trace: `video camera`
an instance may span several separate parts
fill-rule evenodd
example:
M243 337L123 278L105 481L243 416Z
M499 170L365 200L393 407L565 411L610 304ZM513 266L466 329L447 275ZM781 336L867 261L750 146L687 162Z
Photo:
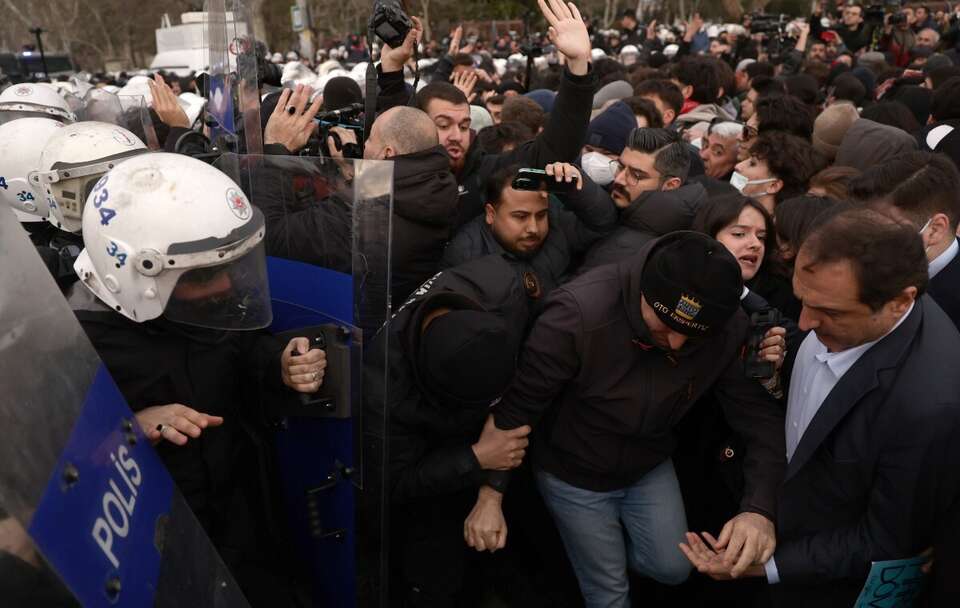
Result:
M901 5L899 0L885 0L881 3L878 3L867 6L863 11L864 19L867 22L879 25L884 23L887 15L890 14L889 24L895 26L905 24L907 20L907 16L905 12L901 11Z
M331 129L338 127L352 130L356 132L358 142L363 142L363 118L364 106L360 103L354 103L342 108L318 113L314 119L318 124L317 134L310 139L301 154L308 155L331 156L329 146L328 139L332 138L335 145L345 158L362 158L362 148L360 144L346 143L342 142L339 135Z
M750 28L750 32L754 34L769 34L773 33L780 34L784 33L786 24L790 21L790 17L784 14L774 15L761 12L751 13Z

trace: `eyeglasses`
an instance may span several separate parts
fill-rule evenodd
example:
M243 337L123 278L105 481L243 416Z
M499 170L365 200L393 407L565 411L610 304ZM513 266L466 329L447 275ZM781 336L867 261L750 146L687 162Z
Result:
M614 176L619 175L622 171L626 171L626 181L629 186L636 186L643 177L634 169L621 163L617 158L610 161L610 169Z

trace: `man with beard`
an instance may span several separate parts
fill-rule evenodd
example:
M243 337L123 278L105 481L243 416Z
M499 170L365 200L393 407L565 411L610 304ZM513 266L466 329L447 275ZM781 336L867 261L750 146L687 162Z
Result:
M484 189L491 176L501 168L516 163L526 167L541 167L554 162L573 162L578 156L583 144L591 113L596 77L589 67L591 47L589 35L577 8L560 0L540 0L540 8L550 27L550 40L566 58L566 67L550 117L542 132L533 140L506 154L484 154L480 148L472 145L470 106L466 96L457 88L447 82L433 82L417 92L415 104L430 116L437 128L441 145L445 148L450 159L450 165L460 187L459 206L456 225L463 225L483 212ZM405 43L396 49L385 47L379 78L380 94L378 110L383 112L385 104L405 104L408 96L404 88L402 67L412 55L417 37L412 29Z
M570 164L556 163L546 167L548 179L568 184L569 191L557 196L563 203L563 208L551 204L546 187L535 191L515 190L512 183L521 166L512 165L498 171L488 183L485 215L477 217L461 228L444 252L442 266L448 268L493 253L504 254L518 261L525 282L532 296L538 298L545 296L562 281L573 258L615 227L616 219L615 207L604 190Z
M689 229L697 211L708 195L700 183L686 184L690 169L687 151L678 134L668 129L638 129L632 131L619 159L611 162L615 176L611 189L611 197L619 212L619 227L593 246L585 257L580 272L605 264L615 263L637 252L653 238L677 230Z

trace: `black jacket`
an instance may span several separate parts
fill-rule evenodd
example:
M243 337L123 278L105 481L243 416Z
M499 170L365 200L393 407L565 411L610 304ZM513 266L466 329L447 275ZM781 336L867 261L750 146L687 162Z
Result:
M261 421L258 396L281 389L280 355L284 345L265 332L224 332L184 326L161 319L138 324L111 310L94 297L85 286L77 283L68 290L68 300L82 326L132 410L136 412L151 406L179 403L205 413L224 417L223 426L210 429L181 447L163 441L155 447L191 508L216 544L220 539L216 533L227 525L223 520L237 479L253 472L240 470L237 466L239 456L250 443L247 432Z
M561 283L567 273L573 259L614 228L616 221L616 208L609 196L602 188L587 177L583 175L583 190L557 196L563 203L563 209L551 203L549 213L549 231L539 251L530 258L521 259L507 252L497 241L484 216L478 216L460 229L444 251L442 262L444 268L454 267L471 260L491 254L507 255L518 262L514 267L520 272L533 271L539 279L541 296L545 296Z
M960 430L960 377L955 370L960 338L952 322L928 296L922 296L904 323L865 353L832 389L803 435L791 459L778 494L776 566L782 583L770 587L777 606L851 606L860 592L872 561L913 557L932 545L944 506L956 500L960 483L944 464ZM953 477L952 487L943 487L942 480Z
M476 144L468 149L464 166L458 177L461 190L456 226L460 226L481 214L485 203L485 188L488 181L497 170L512 164L519 164L526 167L541 168L553 162L573 162L579 157L586 138L586 132L590 119L596 76L592 68L586 76L576 76L565 70L555 102L543 131L532 141L522 144L512 151L499 154L484 154Z
M585 274L556 290L549 298L524 347L515 382L494 409L497 427L507 429L543 420L534 442L534 463L567 483L596 492L625 487L671 456L675 446L674 427L690 407L708 391L713 391L733 428L744 437L747 446L745 464L746 486L741 509L762 513L772 519L775 509L774 495L784 470L783 410L758 383L745 377L739 356L747 333L747 316L739 309L721 331L711 337L689 342L674 356L650 346L649 332L641 317L641 273L654 240L638 254L616 265L605 265Z
M528 299L523 286L507 260L500 256L491 255L437 274L420 287L397 311L388 327L375 337L372 352L376 353L366 372L366 405L375 413L385 406L389 412L389 488L391 500L398 504L430 499L478 486L482 479L480 467L470 446L478 439L489 410L489 403L479 407L456 407L433 397L419 380L416 366L421 324L426 310L421 306L425 300L444 294L467 298L502 316L507 324L515 330L517 349L524 334L529 317ZM387 395L383 389L384 365L387 372ZM381 358L386 351L387 361Z
M344 198L352 196L350 184L340 181L341 173L309 171L302 160L296 157L271 157L256 173L252 202L264 212L267 230L265 238L267 255L296 260L347 273L352 273L353 223L351 205ZM457 203L457 186L444 151L440 146L394 158L391 258L391 282L393 303L397 306L418 286L437 271L444 246L449 239ZM359 221L370 224L377 209L367 204ZM370 259L385 257L385 249L381 255L369 255Z
M425 151L399 156L394 159L394 192L391 252L391 296L394 306L398 306L419 286L437 272L441 255L452 234L458 198L457 183L449 167L449 160L441 145Z
M638 252L650 241L673 231L690 229L694 218L699 208L707 199L706 191L703 186L697 183L691 183L671 191L652 191L644 193L620 212L619 225L613 232L595 244L586 255L579 271L583 272L605 264L616 263Z
M928 288L928 293L953 322L956 327L960 330L960 253L953 260L930 280Z

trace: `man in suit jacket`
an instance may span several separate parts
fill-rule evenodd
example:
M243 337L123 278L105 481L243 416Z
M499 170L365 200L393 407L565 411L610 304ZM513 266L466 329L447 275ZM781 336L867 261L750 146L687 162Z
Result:
M947 468L960 432L960 377L955 372L956 355L960 352L960 336L945 313L924 292L928 283L923 245L912 225L866 208L844 210L825 220L804 242L797 257L794 290L803 303L799 326L811 332L800 347L790 384L786 424L787 471L778 495L777 518L778 545L770 561L749 567L746 574L767 577L775 606L853 606L873 561L914 557L935 543L949 505L956 504L960 484ZM683 550L698 569L719 579L730 575L724 548L707 535L713 550L690 533Z

